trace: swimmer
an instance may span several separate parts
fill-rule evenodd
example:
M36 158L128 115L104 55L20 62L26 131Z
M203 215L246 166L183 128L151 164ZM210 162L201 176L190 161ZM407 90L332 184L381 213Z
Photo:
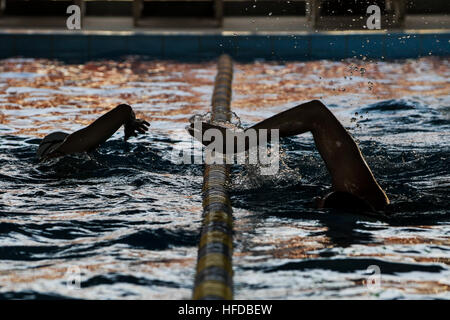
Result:
M146 120L136 119L135 114L131 106L125 104L121 104L100 117L88 126L73 133L69 134L62 132L55 132L48 135L41 141L37 151L37 157L41 160L49 159L75 153L89 152L94 150L101 144L111 137L123 124L124 126L124 138L126 142L132 136L137 136L138 133L143 134L148 130L149 123Z
M285 137L292 136L308 132L312 133L317 148L332 178L332 191L325 196L315 198L317 207L324 208L353 209L365 211L383 210L390 202L386 194L377 182L356 143L348 132L328 108L321 101L313 100L277 114L254 125L246 130L252 129L256 130L265 129L279 129L279 137ZM226 135L226 128L207 123L202 123L202 133L211 128L217 129ZM192 122L187 131L193 136L197 135ZM251 147L246 139L246 151ZM207 146L211 141L202 141Z

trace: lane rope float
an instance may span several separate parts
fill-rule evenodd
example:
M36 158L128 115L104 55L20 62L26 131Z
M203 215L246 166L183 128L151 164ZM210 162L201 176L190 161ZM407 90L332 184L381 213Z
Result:
M200 238L193 294L193 300L233 300L233 285L232 254L233 250L232 233L233 222L232 217L232 208L226 186L229 181L229 167L223 160L223 164L205 164L203 179L203 219ZM230 106L231 100L233 67L231 58L227 55L223 55L219 58L212 99L211 121L230 121L231 115Z

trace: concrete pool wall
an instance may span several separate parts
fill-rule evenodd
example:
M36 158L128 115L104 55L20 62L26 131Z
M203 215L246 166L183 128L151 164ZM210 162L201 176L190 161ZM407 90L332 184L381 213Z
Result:
M389 59L416 58L424 56L450 56L450 30L407 30L399 32L377 31L328 32L270 33L229 32L213 33L191 32L185 33L155 32L63 31L42 31L0 30L0 58L23 57L59 59L71 62L105 58L119 58L125 55L142 55L158 59L198 60L215 58L221 54L226 53L238 60L252 60L256 58L271 60L304 60L358 58Z

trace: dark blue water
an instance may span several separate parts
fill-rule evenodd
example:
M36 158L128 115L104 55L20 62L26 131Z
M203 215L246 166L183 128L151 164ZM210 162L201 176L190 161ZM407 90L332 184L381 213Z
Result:
M281 169L276 176L263 176L255 166L233 166L233 183L230 191L235 216L234 263L235 297L239 299L356 298L450 298L450 218L448 210L450 201L450 124L449 119L450 99L448 95L435 100L417 97L356 104L330 99L325 101L357 140L375 176L393 204L380 216L365 216L350 212L315 209L312 198L327 192L331 181L309 134L283 140ZM183 130L185 123L174 123L175 130L170 133L155 121L149 134L126 144L122 140L122 133L117 134L94 153L69 156L43 163L37 161L35 154L40 138L12 133L13 125L2 125L0 142L0 298L165 299L191 298L201 216L202 165L176 164L173 160L173 150L189 149L194 142ZM263 111L235 110L247 126L252 116L267 116L287 108L282 106ZM371 274L366 268L375 265L380 269L380 286L370 289L364 284Z
M286 296L293 299L308 298L449 298L450 219L448 207L450 203L449 128L448 108L435 109L413 100L388 100L362 107L332 106L331 110L340 115L358 116L348 128L356 138L364 155L380 185L385 189L392 203L380 216L364 216L349 212L315 209L312 199L319 194L325 194L331 183L329 176L316 150L311 136L290 138L283 140L284 164L281 174L274 178L257 177L236 171L240 180L233 194L233 202L239 217L245 221L238 224L238 248L244 254L236 259L238 284L242 298L270 298L282 299ZM366 269L373 265L378 266L381 272L379 288L368 290L364 282L372 272Z

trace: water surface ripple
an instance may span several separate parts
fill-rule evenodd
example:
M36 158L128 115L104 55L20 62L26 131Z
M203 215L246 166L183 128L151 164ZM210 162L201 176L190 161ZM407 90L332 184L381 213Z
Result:
M183 130L190 116L208 111L215 70L214 62L196 64L162 61L148 61L133 57L120 61L98 61L75 66L47 60L16 59L0 60L0 298L163 299L191 298L201 216L202 165L197 164L176 164L173 151L200 147ZM322 99L355 137L375 175L390 197L392 205L386 214L375 217L331 210L316 210L311 199L328 191L330 180L310 134L282 140L282 160L278 176L262 176L255 167L233 166L231 197L235 215L234 260L235 297L239 299L358 298L450 298L450 220L448 215L450 176L449 155L450 63L448 59L428 58L393 62L352 61L335 62L329 61L278 63L257 62L235 65L233 109L245 126L310 99ZM125 144L120 131L93 154L72 155L44 163L37 162L35 152L42 136L56 130L69 132L82 127L112 107L123 102L131 103L140 116L152 123L149 133ZM369 274L367 267L377 265L381 272L381 287L369 291L364 284ZM81 270L81 289L66 286L70 270Z

